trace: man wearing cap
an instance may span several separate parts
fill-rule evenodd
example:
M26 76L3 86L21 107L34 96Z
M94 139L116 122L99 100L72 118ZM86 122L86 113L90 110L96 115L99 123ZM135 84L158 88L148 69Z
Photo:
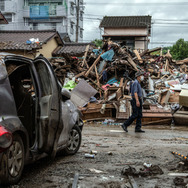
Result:
M142 130L141 127L142 109L142 89L140 83L140 82L144 80L144 72L140 71L139 71L135 73L135 78L136 78L134 82L132 84L131 89L130 93L131 91L132 101L131 99L132 110L132 114L127 121L126 121L122 124L122 128L123 128L125 132L128 132L127 127L132 124L132 123L136 118L136 123L135 132L142 133L146 132Z

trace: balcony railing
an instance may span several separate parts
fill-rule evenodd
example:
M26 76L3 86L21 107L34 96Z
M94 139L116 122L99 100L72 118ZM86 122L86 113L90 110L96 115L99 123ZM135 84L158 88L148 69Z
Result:
M66 15L66 8L63 6L56 6L56 9L50 10L49 8L49 17L65 17ZM30 6L25 6L24 9L24 16L22 17L29 18L30 18L31 14L30 13ZM40 18L40 14L38 17L39 18ZM37 15L35 16L37 17Z

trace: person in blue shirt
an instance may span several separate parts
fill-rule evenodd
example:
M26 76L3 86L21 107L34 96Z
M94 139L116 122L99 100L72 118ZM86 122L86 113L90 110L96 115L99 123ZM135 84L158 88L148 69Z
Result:
M122 128L123 128L125 132L129 132L128 131L127 127L132 124L133 121L136 120L136 123L135 132L143 133L146 132L142 130L141 127L142 109L142 89L140 84L144 79L144 72L140 71L139 71L135 73L135 78L136 78L134 82L132 83L130 91L131 93L132 98L131 102L132 110L132 114L127 121L126 121L122 124Z

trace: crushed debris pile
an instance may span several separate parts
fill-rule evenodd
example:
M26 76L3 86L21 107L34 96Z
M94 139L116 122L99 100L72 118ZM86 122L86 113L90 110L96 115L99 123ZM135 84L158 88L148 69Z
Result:
M88 45L82 57L75 57L64 54L64 59L53 59L51 61L57 76L64 87L72 91L74 97L70 96L73 101L80 100L77 104L84 116L83 118L87 120L106 119L111 118L122 119L126 119L130 116L131 107L129 102L130 98L130 86L135 77L136 71L141 70L145 72L144 76L145 78L141 85L143 89L143 121L148 122L145 124L152 124L153 121L157 124L171 123L173 114L176 114L173 122L177 124L183 124L187 121L181 118L186 117L188 113L188 104L185 99L188 97L188 86L187 82L188 78L187 59L179 61L173 60L169 51L166 55L162 55L162 48L157 48L140 53L136 50L131 50L109 40L106 41L101 49L96 48L90 51ZM154 55L156 51L161 51L159 55ZM85 80L84 84L79 84L80 80Z

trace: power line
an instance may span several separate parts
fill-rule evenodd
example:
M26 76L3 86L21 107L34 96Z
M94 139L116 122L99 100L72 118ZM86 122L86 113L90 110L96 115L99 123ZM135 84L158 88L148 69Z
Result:
M174 5L179 6L188 5L188 2L178 2L164 3L166 2L160 3L162 2L154 3L98 3L94 2L96 3L84 3L84 5L104 5L108 4L109 5L114 5L112 6L116 5L120 6L124 5L131 6L143 6L147 5L148 7L148 5L153 6L157 5L158 6L170 5Z

